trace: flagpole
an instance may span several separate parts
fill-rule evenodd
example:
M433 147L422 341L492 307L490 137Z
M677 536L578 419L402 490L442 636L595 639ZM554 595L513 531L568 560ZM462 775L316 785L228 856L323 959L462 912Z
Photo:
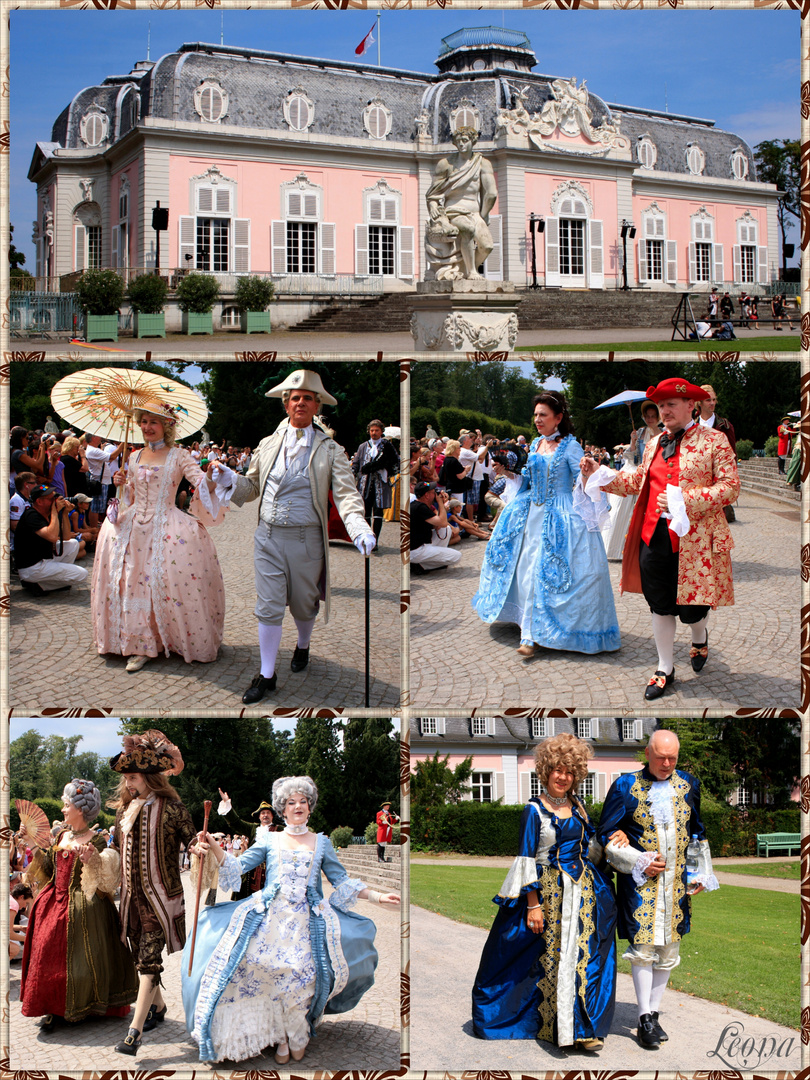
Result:
M378 9L376 19L377 17L377 38L378 50L377 48L378 56L378 67L382 66L381 65L381 50L380 27L381 11L382 10Z

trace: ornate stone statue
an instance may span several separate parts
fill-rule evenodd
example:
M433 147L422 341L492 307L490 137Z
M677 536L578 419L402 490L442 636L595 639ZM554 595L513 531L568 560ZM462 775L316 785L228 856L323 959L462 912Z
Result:
M494 245L488 226L489 215L498 195L492 165L474 148L479 134L474 128L460 127L452 136L458 152L438 162L432 183L426 195L429 218L426 240L428 276L441 280L481 279L478 268L492 251Z

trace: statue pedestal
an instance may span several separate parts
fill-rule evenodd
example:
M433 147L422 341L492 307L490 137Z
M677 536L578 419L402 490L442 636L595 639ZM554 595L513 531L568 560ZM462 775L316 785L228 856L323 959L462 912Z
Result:
M517 338L518 324L516 312L518 297L513 283L481 279L428 280L418 283L416 293L408 296L412 310L410 327L417 351L436 351L460 353L479 352L506 352L513 349Z

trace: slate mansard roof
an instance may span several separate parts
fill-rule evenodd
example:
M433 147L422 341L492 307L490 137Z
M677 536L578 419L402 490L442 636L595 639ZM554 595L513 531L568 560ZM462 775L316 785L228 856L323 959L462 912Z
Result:
M314 104L314 118L307 132L327 138L370 140L363 124L363 109L379 97L391 112L392 128L384 143L414 144L417 135L416 117L427 111L429 138L436 145L450 142L450 112L465 98L480 110L482 142L493 141L499 110L514 108L519 93L529 113L541 112L544 103L554 98L552 86L555 77L532 72L536 62L527 37L518 32L485 27L457 32L445 39L436 64L443 70L434 75L360 63L336 61L203 43L188 43L154 63L141 61L128 74L108 77L101 85L81 89L53 124L52 141L62 148L87 149L81 135L81 121L94 104L105 112L109 122L107 138L98 150L103 151L124 137L145 118L200 125L206 133L215 133L220 124L203 122L194 106L194 90L205 80L215 80L228 94L228 110L220 122L231 130L235 127L254 132L283 131L292 136L282 110L289 93L300 86ZM739 147L748 158L748 179L757 179L752 151L739 136L716 129L713 122L608 104L588 88L594 127L618 122L634 148L641 135L649 135L658 150L655 171L689 175L686 157L688 143L698 143L705 156L704 177L732 180L731 155Z

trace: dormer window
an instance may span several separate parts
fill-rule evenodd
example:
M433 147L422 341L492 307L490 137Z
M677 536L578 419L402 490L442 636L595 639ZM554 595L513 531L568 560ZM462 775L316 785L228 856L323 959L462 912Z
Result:
M80 122L80 137L87 147L96 147L102 145L106 140L109 129L109 119L106 112L101 106L94 104L82 118Z
M363 113L363 121L365 129L372 139L381 140L386 138L391 131L392 123L392 114L390 109L385 105L381 99L377 98L369 102Z
M732 151L731 162L732 173L735 179L740 180L744 180L748 177L749 169L749 165L748 158L742 148L738 147Z
M194 108L203 121L210 123L219 123L226 114L229 100L227 93L218 81L211 79L207 79L202 81L194 91Z
M300 86L290 91L283 105L284 118L292 131L306 132L313 122L314 118L314 103Z

